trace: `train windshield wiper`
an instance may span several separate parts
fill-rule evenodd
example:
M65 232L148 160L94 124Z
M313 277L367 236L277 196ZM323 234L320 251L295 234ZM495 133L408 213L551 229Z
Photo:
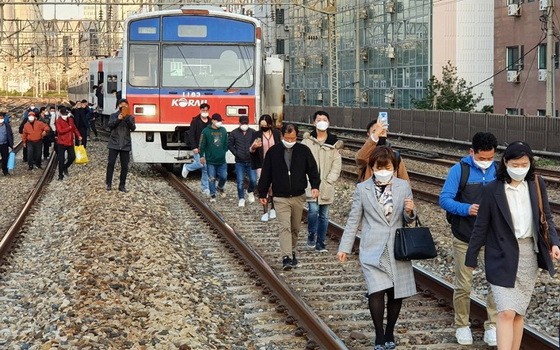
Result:
M234 84L246 74L252 67L252 65L251 65L233 81L224 91L226 92L230 90Z

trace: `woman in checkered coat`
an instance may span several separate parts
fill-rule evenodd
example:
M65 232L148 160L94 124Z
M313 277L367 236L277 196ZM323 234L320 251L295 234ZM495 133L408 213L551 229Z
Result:
M392 150L384 145L375 149L369 160L369 165L374 171L373 177L357 185L351 209L343 236L340 243L338 257L341 262L345 261L347 256L351 251L360 222L362 223L359 259L368 288L369 309L373 320L376 336L374 350L395 349L394 329L400 310L403 298L410 297L416 293L415 283L412 266L409 261L399 261L394 259L394 243L396 229L415 220L414 203L412 199L412 191L407 181L396 178L393 173L397 165L397 160ZM385 309L385 293L387 297L387 326L383 329L383 320Z

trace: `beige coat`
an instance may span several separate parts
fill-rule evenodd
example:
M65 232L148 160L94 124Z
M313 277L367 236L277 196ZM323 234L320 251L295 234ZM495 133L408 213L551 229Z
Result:
M303 139L302 144L306 145L311 151L317 164L319 170L321 181L319 189L318 205L332 204L334 200L335 188L334 184L340 175L342 167L342 160L340 150L343 146L343 141L338 141L333 145L319 142L318 140L309 133L305 133ZM311 199L311 188L309 184L306 190L307 199Z

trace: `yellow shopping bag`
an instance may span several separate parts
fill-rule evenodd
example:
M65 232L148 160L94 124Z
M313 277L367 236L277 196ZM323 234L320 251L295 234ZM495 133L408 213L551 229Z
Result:
M88 159L87 152L84 146L82 145L76 145L75 147L74 145L75 155L76 157L74 163L79 164L84 164L88 163Z

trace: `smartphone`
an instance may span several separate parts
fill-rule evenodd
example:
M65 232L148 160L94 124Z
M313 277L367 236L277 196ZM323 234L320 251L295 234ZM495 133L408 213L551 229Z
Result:
M130 115L130 108L126 106L123 106L121 109L121 115L126 116Z
M388 112L379 112L378 118L378 122L381 123L383 123L385 125L385 129L387 129L389 124L388 121Z

